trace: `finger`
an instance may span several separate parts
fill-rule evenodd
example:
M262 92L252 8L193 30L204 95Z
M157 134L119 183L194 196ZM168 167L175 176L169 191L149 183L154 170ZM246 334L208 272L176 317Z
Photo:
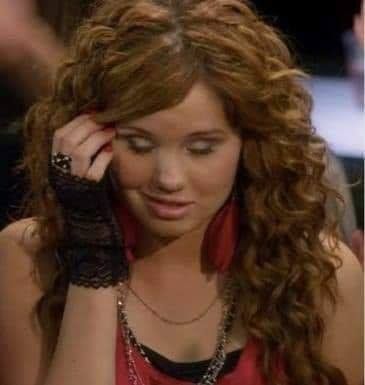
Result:
M89 114L81 114L83 115L79 115L69 122L60 128L55 131L55 133L57 132L61 136L65 135L67 132L83 124L88 120L91 119L91 115Z
M107 129L96 132L90 136L79 146L75 150L71 155L72 159L71 168L71 173L80 177L84 177L91 165L91 160L100 149L106 144L112 140L115 135L115 129L111 128L107 128Z
M90 119L90 115L86 114L83 114L78 116L70 122L54 131L53 138L52 151L54 152L59 151L59 143L65 135L69 132L74 130L84 123Z
M85 176L88 179L96 181L100 181L104 175L107 168L113 157L113 152L109 150L102 150L96 157L94 161Z
M55 144L55 149L57 152L59 151L65 154L72 154L76 148L80 145L89 137L95 132L103 129L103 126L96 123L88 119L85 123L69 131L61 138L59 138L58 144Z

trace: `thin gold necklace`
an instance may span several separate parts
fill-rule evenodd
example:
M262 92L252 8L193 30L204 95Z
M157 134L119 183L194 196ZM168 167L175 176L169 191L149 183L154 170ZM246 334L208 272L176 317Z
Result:
M185 325L193 323L203 318L214 305L217 301L219 298L219 294L221 293L218 293L205 310L197 316L189 320L185 321L177 321L168 319L160 314L143 300L135 291L130 285L129 282L126 282L126 285L128 288L137 299L151 312L158 318L163 322L170 324L177 325Z

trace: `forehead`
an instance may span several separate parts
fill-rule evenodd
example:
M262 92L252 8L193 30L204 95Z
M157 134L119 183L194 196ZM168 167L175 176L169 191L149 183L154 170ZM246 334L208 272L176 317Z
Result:
M216 94L207 86L203 83L196 83L181 103L169 109L162 110L157 112L129 122L125 125L136 126L145 129L156 135L164 135L183 136L199 131L218 129L229 131L231 130L225 115L222 102Z

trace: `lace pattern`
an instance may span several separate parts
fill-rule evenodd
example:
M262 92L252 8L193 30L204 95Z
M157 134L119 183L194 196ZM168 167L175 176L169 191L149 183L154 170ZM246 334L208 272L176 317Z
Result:
M61 206L64 220L64 237L56 253L56 258L61 265L65 266L68 271L70 282L77 285L96 288L114 285L121 279L128 276L128 263L124 252L122 236L111 205L110 185L107 174L98 182L85 179L65 173L50 165L49 174L50 183Z

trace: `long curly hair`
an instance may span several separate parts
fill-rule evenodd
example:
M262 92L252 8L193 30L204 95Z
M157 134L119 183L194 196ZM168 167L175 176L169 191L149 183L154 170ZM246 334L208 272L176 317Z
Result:
M40 323L45 339L45 355L49 360L54 351L64 308L68 284L66 275L56 264L53 253L63 233L60 208L48 183L47 166L54 131L80 114L90 110L98 111L94 118L101 124L129 121L176 105L182 101L196 81L204 80L222 100L227 118L232 126L240 132L243 142L238 184L241 192L243 224L239 259L234 271L241 288L240 317L248 335L259 340L263 347L259 359L259 369L269 384L283 384L273 368L278 353L285 364L285 372L292 385L337 384L338 371L322 358L321 349L325 326L318 304L318 298L325 298L335 307L338 296L336 270L342 263L332 247L324 246L322 235L327 233L337 246L337 226L326 217L325 204L330 196L340 197L323 179L325 167L325 143L317 134L311 122L312 99L303 86L304 72L299 69L283 37L259 15L247 0L105 0L96 4L91 16L83 22L73 37L69 52L57 72L51 94L32 107L26 117L24 133L25 150L20 168L28 175L29 186L24 213L36 219L40 245L39 251L34 255L34 276L44 294L34 308L34 318Z

